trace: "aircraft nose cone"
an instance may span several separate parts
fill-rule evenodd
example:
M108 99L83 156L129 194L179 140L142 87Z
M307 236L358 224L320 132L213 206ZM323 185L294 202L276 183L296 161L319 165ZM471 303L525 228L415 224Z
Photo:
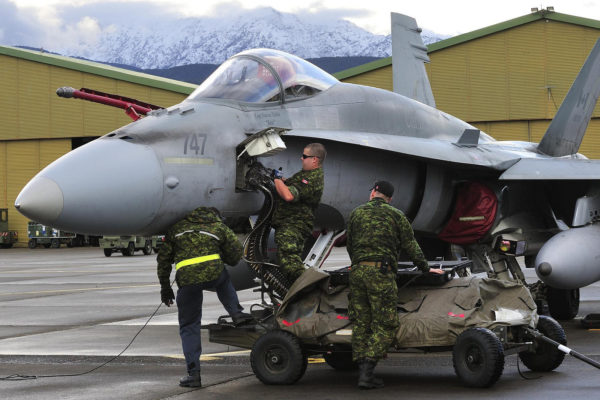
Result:
M145 233L144 229L154 220L162 202L163 176L160 163L154 151L148 145L132 143L121 139L98 139L72 151L49 165L27 184L17 198L15 206L21 213L34 221L67 231L81 233L104 235L119 235Z
M543 262L538 266L537 271L537 273L542 276L546 277L550 275L552 271L552 267L549 263L545 262Z
M23 189L18 196L15 202L15 207L25 216L35 221L42 221L50 226L56 220L63 210L64 200L62 191L56 182L45 177L39 176L35 176Z

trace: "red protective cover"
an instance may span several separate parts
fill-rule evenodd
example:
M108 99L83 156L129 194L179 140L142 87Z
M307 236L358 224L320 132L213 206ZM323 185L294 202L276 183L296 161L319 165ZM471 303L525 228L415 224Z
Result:
M461 186L458 191L455 208L454 212L447 224L437 237L448 242L462 245L475 243L484 236L493 224L497 208L497 198L494 192L486 186L480 183L474 182L469 182Z

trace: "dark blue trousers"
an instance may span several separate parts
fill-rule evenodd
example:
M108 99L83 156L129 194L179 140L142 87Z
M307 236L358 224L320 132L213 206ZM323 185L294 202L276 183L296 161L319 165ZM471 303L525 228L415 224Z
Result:
M223 270L218 279L200 284L183 286L178 289L176 300L178 310L179 328L183 351L187 366L188 373L200 371L200 357L202 350L200 330L202 315L203 293L203 289L216 289L217 296L228 313L232 316L240 313L243 309L239 302L237 294L232 284L226 269Z

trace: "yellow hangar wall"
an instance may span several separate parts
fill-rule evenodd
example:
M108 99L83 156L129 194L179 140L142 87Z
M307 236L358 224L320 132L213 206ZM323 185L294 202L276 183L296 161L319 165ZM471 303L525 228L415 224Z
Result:
M457 36L456 44L444 45L449 40L429 46L430 63L426 66L437 108L466 121L499 140L513 140L539 142L554 115L600 34L600 21L585 20L556 13L559 18L572 22L566 22L540 17L530 22L516 25L508 21L506 29L497 29L494 33L481 35L474 33L472 39L461 40ZM347 82L393 90L391 58L377 66L351 69L341 73L340 79ZM579 151L589 158L600 159L600 106L597 105ZM581 20L586 21L584 25L576 23Z
M47 165L72 150L72 138L92 138L101 136L132 121L123 110L82 100L61 98L56 95L56 89L62 86L70 86L78 89L84 87L104 92L117 94L164 107L179 103L194 89L195 85L144 75L102 65L12 48L0 47L0 108L2 112L0 119L0 208L8 208L9 229L18 232L20 247L27 243L27 219L15 210L14 205L16 197L27 182Z
M540 20L430 53L431 63L426 66L438 108L471 123L499 140L518 140L539 142L593 46L600 35L600 30L551 20ZM600 158L600 107L597 106L579 151L590 158Z

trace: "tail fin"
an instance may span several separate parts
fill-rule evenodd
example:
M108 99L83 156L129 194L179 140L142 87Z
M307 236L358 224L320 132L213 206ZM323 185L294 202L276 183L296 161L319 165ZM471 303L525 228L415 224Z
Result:
M588 57L538 146L538 150L548 155L558 157L577 153L580 146L600 93L600 38L590 53Z
M400 14L391 13L392 33L392 54L393 86L394 92L398 93L431 106L435 108L435 102L429 81L425 69L424 63L430 61L427 55L427 48L424 44L420 35L421 29L418 27L414 18Z

